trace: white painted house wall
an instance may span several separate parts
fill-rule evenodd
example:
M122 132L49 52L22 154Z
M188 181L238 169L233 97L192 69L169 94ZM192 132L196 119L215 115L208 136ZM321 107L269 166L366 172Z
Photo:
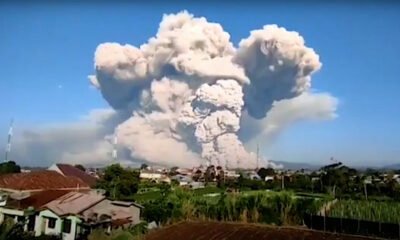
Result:
M62 221L57 215L52 212L48 210L42 210L39 215L39 219L36 223L35 228L35 235L38 236L42 234L49 235L58 235L61 233ZM54 228L49 228L48 226L49 222L49 218L53 218L56 219L56 223Z
M24 211L20 210L5 208L4 207L0 207L0 222L1 224L4 220L5 213L7 215L13 215L15 219L16 220L18 216L24 216Z
M5 219L5 215L8 215L13 216L15 224L16 223L18 222L18 217L21 216L25 216L25 215L24 211L15 209L11 209L3 207L0 207L0 225ZM27 225L25 225L24 228L24 230L27 230Z
M49 235L61 235L63 240L75 240L75 236L77 236L78 225L79 223L80 225L81 221L78 217L73 216L69 216L65 218L61 218L50 210L43 210L36 219L35 232L35 236L38 236L42 234ZM72 220L71 221L71 228L70 233L66 233L62 232L62 228L64 219ZM56 224L54 228L49 228L48 226L49 218L53 218L56 219Z
M75 240L75 236L77 236L78 232L78 223L79 225L82 221L78 218L74 216L69 216L65 219L71 220L71 228L70 233L64 233L63 231L62 236L63 240Z
M265 179L265 181L273 181L274 180L274 176L266 176Z

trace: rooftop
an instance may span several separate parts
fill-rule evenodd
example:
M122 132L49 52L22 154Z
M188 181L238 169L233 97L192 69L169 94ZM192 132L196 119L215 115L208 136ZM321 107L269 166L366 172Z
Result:
M97 179L96 178L77 168L71 165L67 164L56 164L56 165L60 171L61 171L64 176L76 177L80 179L90 186L93 187L96 183Z
M50 202L70 192L70 190L48 190L44 191L38 192L32 194L24 199L18 200L10 198L7 200L6 207L10 208L19 209L26 209L30 207L37 209Z
M135 206L139 208L144 208L144 207L134 202L120 201L112 201L111 204L119 206L129 207L130 206Z
M0 189L4 190L19 191L32 191L55 190L71 190L79 188L80 189L90 189L89 185L80 179L76 177L67 177L57 172L53 171L45 170L41 170L43 171L38 171L23 173L8 174L0 176Z
M80 192L71 192L57 199L52 201L43 207L53 211L56 215L62 216L68 214L78 214L96 204L105 199L105 196L102 195L95 192L86 192L88 193Z

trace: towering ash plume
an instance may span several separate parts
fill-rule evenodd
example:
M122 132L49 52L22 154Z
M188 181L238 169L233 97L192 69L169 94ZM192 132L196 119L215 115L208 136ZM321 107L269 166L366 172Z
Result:
M264 118L266 114L271 108L274 101L291 98L295 97L308 90L311 86L311 74L320 69L321 65L318 55L310 48L305 47L304 39L296 32L290 32L275 25L266 25L263 29L252 31L250 37L241 41L234 61L243 66L247 75L251 80L251 84L245 87L245 95L246 107L251 116L258 118Z
M277 101L294 98L309 90L311 83L311 75L321 67L318 56L311 48L307 48L302 37L297 32L290 32L275 25L268 25L260 30L252 31L249 37L241 41L237 50L230 41L230 36L219 24L207 22L206 18L196 18L185 11L177 14L165 15L155 36L139 47L109 43L99 44L95 54L95 75L89 77L92 84L98 88L103 96L113 108L119 111L131 111L132 115L116 128L119 144L130 151L133 158L163 165L173 165L190 166L208 163L231 167L254 168L256 164L256 156L245 149L237 134L245 119L261 119L265 117ZM246 118L242 117L242 112L246 112Z

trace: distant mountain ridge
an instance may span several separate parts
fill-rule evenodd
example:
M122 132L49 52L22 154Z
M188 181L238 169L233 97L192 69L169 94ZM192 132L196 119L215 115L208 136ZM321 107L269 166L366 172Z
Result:
M272 160L270 161L278 165L283 165L283 169L288 170L298 170L302 169L315 170L319 170L322 166L327 165L328 165L328 163L323 165L313 164L298 162L294 162L278 161ZM393 164L382 166L383 167L377 166L356 166L348 165L344 163L346 166L354 168L358 170L374 169L381 170L400 170L400 163L398 164Z
M383 169L398 170L400 169L400 163L398 164L393 164L384 166Z

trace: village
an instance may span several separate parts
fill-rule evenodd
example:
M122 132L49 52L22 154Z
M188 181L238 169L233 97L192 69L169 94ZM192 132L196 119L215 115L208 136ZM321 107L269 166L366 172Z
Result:
M24 224L23 230L31 232L36 236L45 235L61 235L64 240L80 239L88 235L93 229L100 228L106 231L123 226L130 226L140 223L143 206L134 202L120 201L107 199L105 190L96 188L96 182L102 175L103 169L84 169L68 164L55 164L44 170L35 170L21 169L21 173L15 173L0 175L0 224L10 220L16 223ZM167 169L163 168L155 169L145 166L141 167L139 177L142 182L170 184L175 181L178 186L193 189L205 188L206 168L197 168L189 169L177 168ZM240 176L234 171L224 170L220 168L207 168L212 177L211 182L215 181L217 177L222 175L226 178L235 179ZM254 171L249 175L259 179L258 175Z
M325 189L329 189L327 193L342 197L351 193L354 198L357 194L363 198L374 198L383 193L389 197L398 198L397 190L383 189L383 186L390 186L394 182L394 188L398 189L400 179L398 174L389 173L369 172L360 173L339 163L326 166L317 171L303 170L294 171L286 170L275 170L271 168L263 168L251 170L228 170L218 166L186 168L152 168L144 164L138 169L124 170L118 163L104 169L85 168L81 165L55 164L44 170L33 170L21 169L20 173L9 173L0 175L0 223L11 221L23 225L23 230L35 236L48 235L60 236L64 240L84 239L94 231L100 229L105 233L109 233L116 229L133 227L144 221L148 222L147 229L156 227L162 223L148 214L143 204L160 198L163 190L167 185L169 191L176 191L180 189L200 193L204 196L216 197L227 192L239 192L248 193L260 191L278 191L289 190L311 196L317 196L324 193ZM128 171L136 173L137 179L132 178L127 186L132 192L124 192L122 185L124 181L123 176ZM111 168L121 171L113 180L107 175ZM329 185L329 174L335 175L335 182ZM381 192L376 192L375 186L379 186ZM5 163L16 166L14 162ZM357 185L362 177L362 183ZM119 180L121 186L116 185ZM98 188L105 185L104 189ZM325 188L320 184L326 184Z

